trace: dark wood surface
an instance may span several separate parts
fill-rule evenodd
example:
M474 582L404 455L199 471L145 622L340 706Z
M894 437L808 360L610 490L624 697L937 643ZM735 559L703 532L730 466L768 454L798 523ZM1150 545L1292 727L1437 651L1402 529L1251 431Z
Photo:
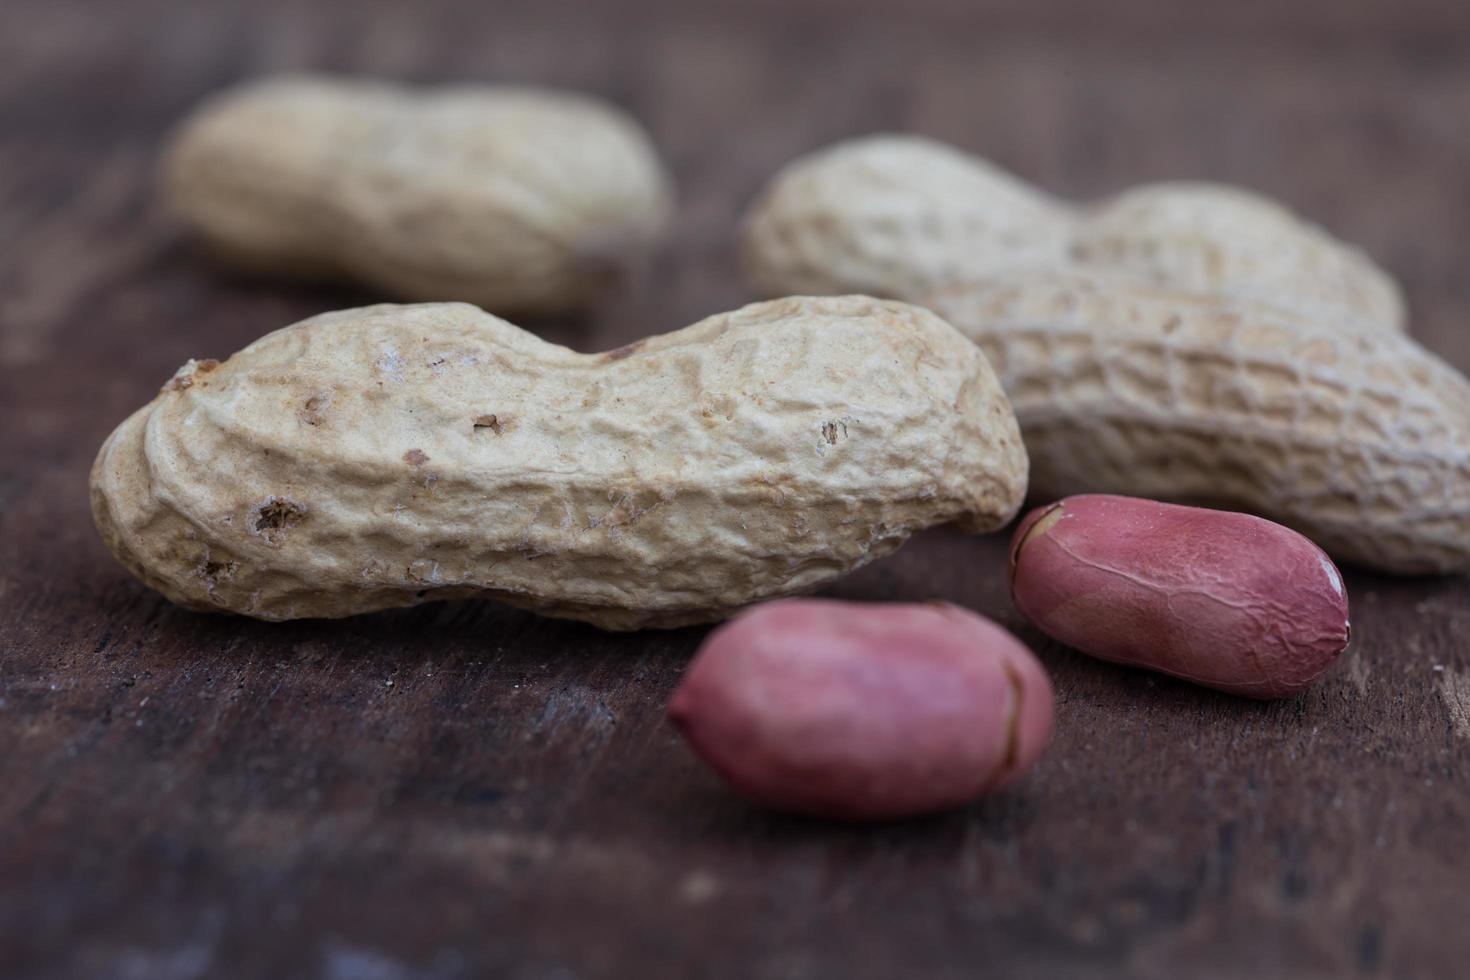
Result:
M681 183L681 213L651 273L590 318L536 324L548 336L582 349L604 349L746 301L732 255L733 220L760 182L784 160L837 138L882 129L913 129L972 148L1060 193L1099 195L1141 181L1191 176L1239 182L1278 196L1370 250L1406 283L1420 339L1461 368L1470 368L1470 15L1462 0L1002 3L755 0L749 3L443 4L7 0L0 10L0 976L15 977L599 978L1226 977L1464 977L1470 970L1470 589L1464 581L1349 576L1357 642L1333 675L1300 699L1261 705L1081 658L1024 628L1005 597L1001 541L933 531L834 590L848 597L955 600L1007 623L1038 648L1059 691L1057 737L1040 766L1014 789L948 817L866 828L783 819L741 804L695 763L662 719L662 706L702 630L613 635L483 604L455 603L345 621L275 625L182 612L147 591L107 557L86 512L86 471L104 435L190 356L225 356L264 332L318 311L371 301L367 292L240 281L221 274L193 249L158 206L151 177L162 134L201 95L256 72L318 66L420 81L507 79L591 89L630 107L649 125Z

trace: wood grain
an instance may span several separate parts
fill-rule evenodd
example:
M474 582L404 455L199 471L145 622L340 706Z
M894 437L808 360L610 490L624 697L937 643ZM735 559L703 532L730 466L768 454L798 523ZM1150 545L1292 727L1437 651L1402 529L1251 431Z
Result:
M8 0L0 16L0 974L9 977L593 978L598 977L1458 977L1470 959L1465 893L1470 877L1470 590L1464 581L1349 576L1357 642L1338 670L1302 699L1260 705L1085 659L1022 627L1005 597L1001 541L934 531L836 590L849 597L957 600L1017 628L1052 669L1060 697L1056 743L1031 778L970 810L927 821L859 829L778 818L740 804L695 764L662 720L662 705L701 631L609 635L488 605L451 604L346 621L273 625L181 612L144 590L106 556L87 515L85 473L103 436L189 357L224 356L266 331L318 311L373 300L367 293L236 280L211 267L157 206L153 159L166 129L203 94L253 73L313 66L425 81L473 78L547 83L596 91L629 107L650 125L683 188L679 221L649 275L592 317L533 326L581 350L608 348L746 301L733 258L733 222L759 183L783 161L836 138L883 129L912 129L963 145L1063 194L1101 194L1144 180L1193 176L1239 182L1277 196L1368 249L1406 283L1421 340L1469 370L1470 21L1460 0L1244 0L1239 4L826 1L451 4Z

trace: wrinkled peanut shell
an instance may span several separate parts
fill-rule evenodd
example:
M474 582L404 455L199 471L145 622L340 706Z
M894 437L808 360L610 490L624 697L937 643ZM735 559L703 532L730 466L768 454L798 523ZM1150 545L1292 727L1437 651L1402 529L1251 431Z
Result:
M970 531L996 530L1014 516L1025 494L1027 461L1010 407L977 347L928 311L864 296L764 302L602 354L581 354L548 343L467 304L386 305L317 316L264 337L224 362L192 361L105 442L92 472L93 511L103 538L121 562L176 603L273 619L341 616L444 598L483 596L617 630L712 621L760 599L812 590L894 549L918 529L954 521Z
M1059 201L973 157L929 140L875 136L835 146L792 163L773 179L747 218L744 248L753 283L762 290L862 291L890 295L931 308L984 348L1014 406L1033 462L1032 489L1039 494L1115 493L1248 510L1302 531L1341 560L1395 573L1470 572L1470 381L1404 334L1404 307L1396 284L1364 255L1266 199L1236 188L1198 184L1149 184L1085 207Z

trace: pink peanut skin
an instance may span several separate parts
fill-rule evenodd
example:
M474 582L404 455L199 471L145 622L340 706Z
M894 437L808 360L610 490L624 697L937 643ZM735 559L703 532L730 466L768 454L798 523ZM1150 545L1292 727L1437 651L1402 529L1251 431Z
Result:
M1103 659L1151 669L1227 692L1257 698L1281 698L1300 692L1326 671L1349 642L1348 600L1341 576L1327 555L1307 538L1280 525L1253 516L1110 495L1082 495L1031 511L1013 535L1010 563L1011 593L1017 608L1041 630L1058 641Z
M1029 650L1008 632L983 617L948 604L869 604L824 600L787 600L761 605L708 636L668 705L669 715L697 755L749 799L775 809L844 820L879 820L913 816L957 806L1013 780L1037 760L1050 736L1054 714L1050 680Z

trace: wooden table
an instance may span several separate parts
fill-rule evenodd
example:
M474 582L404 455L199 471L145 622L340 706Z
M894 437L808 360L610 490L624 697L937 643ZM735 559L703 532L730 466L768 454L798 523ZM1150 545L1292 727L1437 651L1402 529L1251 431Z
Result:
M418 80L507 79L590 89L631 107L651 128L682 185L682 210L651 275L591 318L538 323L546 335L581 349L604 349L747 301L732 252L733 222L761 181L787 158L841 137L885 129L918 130L980 152L1058 192L1096 196L1144 180L1196 177L1238 182L1278 196L1368 249L1405 282L1420 339L1462 369L1470 368L1470 19L1462 0L1245 0L1232 4L786 0L498 4L7 0L0 14L0 975L7 977L648 978L1181 977L1453 977L1470 975L1470 612L1466 582L1349 575L1358 643L1332 676L1298 700L1259 705L1082 658L1024 628L1005 597L1002 541L934 531L840 586L840 596L955 600L1004 621L1036 645L1058 686L1058 732L1044 763L1014 789L952 816L876 827L834 826L771 816L737 801L696 764L662 719L662 705L702 630L613 635L483 604L453 603L344 621L273 625L180 611L143 588L105 554L87 513L86 472L101 439L188 357L225 356L266 331L322 310L370 302L367 292L254 283L225 276L198 254L159 207L151 180L162 135L203 94L253 73L312 66Z

